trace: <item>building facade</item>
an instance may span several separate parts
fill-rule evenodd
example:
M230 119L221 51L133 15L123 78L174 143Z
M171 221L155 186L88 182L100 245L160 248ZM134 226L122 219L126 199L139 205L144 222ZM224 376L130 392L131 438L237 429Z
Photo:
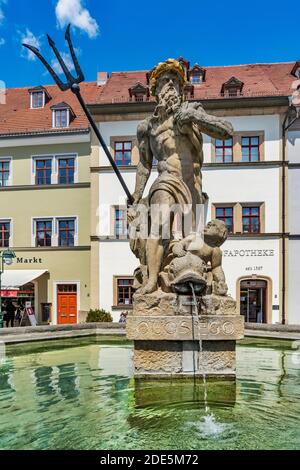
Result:
M0 108L0 251L10 247L16 255L13 265L5 268L2 278L2 298L12 297L16 305L31 305L40 324L50 323L54 324L75 323L83 321L90 306L90 161L92 153L91 134L87 121L71 93L62 94L56 86L7 90L6 101ZM87 94L96 84L84 84L84 90Z
M290 205L295 205L296 193L299 188L299 164L298 133L295 144L291 150L291 141L296 135L284 132L284 122L291 107L289 97L292 93L292 84L295 80L293 63L251 65L227 67L191 67L187 60L181 59L189 74L190 81L185 91L187 100L201 100L207 112L223 117L232 123L234 130L233 138L222 143L204 135L203 190L210 196L205 211L207 221L215 217L224 220L229 230L229 238L223 246L224 268L230 294L237 299L238 307L248 322L285 323L300 323L300 315L297 308L297 286L299 282L299 248L297 243L299 236L299 207L295 211ZM113 314L114 321L118 321L121 312L132 309L132 274L138 263L130 250L126 234L126 199L122 189L107 160L104 152L100 149L98 165L91 167L94 180L93 197L97 200L99 207L92 234L93 249L98 262L98 268L94 273L99 292L96 302ZM99 99L89 104L106 143L110 149L130 191L134 192L136 167L139 158L136 137L138 123L153 112L155 104L148 91L148 72L113 73L107 80ZM154 167L146 189L146 193L158 173ZM289 162L289 153L294 163Z
M60 92L56 86L7 90L5 104L0 106L0 251L9 247L17 253L14 265L6 268L2 278L2 297L13 297L18 303L31 302L39 323L63 324L84 321L89 309L103 308L112 313L114 321L118 321L121 313L132 309L133 273L138 263L130 249L127 235L126 196L73 94ZM223 263L230 294L237 299L238 308L248 322L283 323L300 323L299 303L300 209L298 200L300 168L300 130L299 107L291 95L299 88L300 63L262 64L221 67L191 66L185 59L180 58L190 80L184 91L187 100L201 101L207 112L223 117L233 124L234 137L224 142L203 135L203 190L210 196L205 208L206 222L215 217L225 221L230 235L223 247ZM139 154L136 133L139 122L154 112L155 100L150 96L148 84L149 71L98 74L98 82L82 83L82 92L89 107L129 189L133 193ZM157 175L155 161L145 192L146 194Z

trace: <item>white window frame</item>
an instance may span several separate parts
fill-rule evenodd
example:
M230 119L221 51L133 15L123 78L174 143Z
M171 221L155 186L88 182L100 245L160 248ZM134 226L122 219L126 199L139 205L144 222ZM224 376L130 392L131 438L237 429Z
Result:
M64 129L69 128L70 122L70 109L66 107L65 108L53 109L52 112L52 127L56 129ZM67 125L64 127L56 127L56 117L55 115L56 111L67 111Z
M67 215L69 216L57 216L53 219L55 219L54 224L54 241L55 245L53 246L59 246L59 221L64 220L74 220L75 223L74 226L75 231L74 236L74 247L79 245L78 244L78 216L73 216Z
M45 91L41 90L36 90L38 91L34 91L30 92L30 108L33 109L41 109L45 107ZM42 93L43 95L43 105L40 107L33 107L33 95L36 93Z
M47 159L52 160L51 169L51 184L58 184L58 160L65 158L75 158L74 184L79 182L79 173L78 152L71 152L69 153L47 154L31 155L32 162L31 167L31 184L36 186L36 160L45 160Z
M51 247L55 246L54 243L54 224L53 217L45 216L46 217L39 216L41 217L32 217L32 228L31 241L31 245L32 247L41 248L36 246L36 223L38 222L51 221L52 223L52 228L51 243Z
M74 184L79 182L78 181L78 153L74 152L75 153L66 153L56 154L52 157L55 159L54 164L53 178L54 184L58 184L58 173L59 161L60 159L69 158L74 158L75 162L74 163L75 170L74 173Z
M32 223L31 246L36 248L36 222L51 221L52 223L51 247L58 247L59 230L59 226L58 222L61 220L75 220L74 247L78 246L79 236L79 224L78 219L79 219L78 215L67 215L65 216L61 215L58 216L46 216L32 217Z
M10 186L12 186L13 174L12 161L12 157L2 157L1 155L0 159L0 163L1 162L9 163L9 177L7 181L7 186L0 186L0 188L4 188Z
M39 160L51 160L51 184L54 184L55 180L53 168L53 155L45 154L47 155L34 155L31 157L32 161L31 167L32 165L31 174L31 184L35 186L43 186L41 185L36 185L36 161Z
M13 219L9 217L1 217L0 219L0 223L9 223L10 225L10 229L9 244L9 248L12 248L13 246ZM0 247L0 250L2 250L2 247Z

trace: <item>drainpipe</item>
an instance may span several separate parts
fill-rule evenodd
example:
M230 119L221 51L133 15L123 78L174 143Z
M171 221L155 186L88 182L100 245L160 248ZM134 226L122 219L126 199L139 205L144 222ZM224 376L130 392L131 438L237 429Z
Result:
M300 111L299 107L293 106L291 98L289 101L289 107L285 116L282 127L282 142L283 146L282 153L282 215L282 324L286 324L286 168L287 164L286 157L286 137L287 131L292 125L300 116Z

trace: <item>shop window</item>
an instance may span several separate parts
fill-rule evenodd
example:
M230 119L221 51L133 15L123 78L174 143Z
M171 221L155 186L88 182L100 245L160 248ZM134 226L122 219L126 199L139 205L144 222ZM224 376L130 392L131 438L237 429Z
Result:
M224 222L227 228L229 233L233 233L234 229L234 228L233 207L217 207L216 210L216 219L221 220Z
M229 163L233 161L233 140L231 137L230 139L224 140L216 139L215 142L215 159L216 163Z
M255 162L259 161L260 157L259 146L259 137L257 136L250 136L246 137L242 137L241 141L242 155L242 161L245 162Z
M36 246L39 247L51 246L52 244L52 220L37 220L36 222L35 220L36 228Z
M256 206L257 207L243 207L242 210L242 221L243 233L259 233L260 231L260 208Z
M74 184L75 166L75 158L73 157L63 157L58 159L58 184Z
M46 158L48 159L35 159L35 181L36 185L49 185L51 184L52 172L52 159Z
M0 187L4 187L9 185L10 173L10 160L5 160L0 160Z
M120 306L130 306L132 305L133 285L133 279L123 279L119 278L118 280L117 278L117 305Z
M127 213L126 209L122 209L116 208L115 211L115 236L118 238L127 238L128 232Z
M0 248L9 247L10 235L10 222L6 221L0 221Z
M74 246L75 234L75 219L60 219L58 222L58 242L59 246Z
M118 167L119 166L127 166L131 165L132 144L133 143L129 141L127 142L115 142L115 149L114 147L115 155L115 161Z

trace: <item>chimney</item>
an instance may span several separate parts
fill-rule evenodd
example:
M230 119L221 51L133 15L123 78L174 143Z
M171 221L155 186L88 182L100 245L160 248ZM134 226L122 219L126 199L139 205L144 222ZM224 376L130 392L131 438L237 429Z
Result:
M98 72L97 77L97 85L100 86L105 85L107 83L108 77L108 73L106 72Z

